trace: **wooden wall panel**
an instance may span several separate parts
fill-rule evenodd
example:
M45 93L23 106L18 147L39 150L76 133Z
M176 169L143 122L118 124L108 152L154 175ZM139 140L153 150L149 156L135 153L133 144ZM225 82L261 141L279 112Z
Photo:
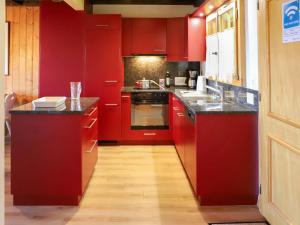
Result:
M18 95L18 104L28 102L38 97L39 73L39 22L40 10L38 6L6 6L6 18L10 23L10 75L5 77L5 93L14 92Z

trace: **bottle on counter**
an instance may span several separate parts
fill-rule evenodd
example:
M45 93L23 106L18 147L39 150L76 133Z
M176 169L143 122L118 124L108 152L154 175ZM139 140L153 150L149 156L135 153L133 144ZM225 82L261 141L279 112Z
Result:
M167 71L165 77L165 85L168 89L170 86L170 82L171 80L169 71Z

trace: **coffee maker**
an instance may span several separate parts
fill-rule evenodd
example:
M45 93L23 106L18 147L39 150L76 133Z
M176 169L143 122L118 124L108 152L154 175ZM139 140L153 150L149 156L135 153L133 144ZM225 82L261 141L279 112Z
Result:
M198 71L192 70L188 70L188 75L187 84L190 89L195 89L196 87L196 80L198 75Z

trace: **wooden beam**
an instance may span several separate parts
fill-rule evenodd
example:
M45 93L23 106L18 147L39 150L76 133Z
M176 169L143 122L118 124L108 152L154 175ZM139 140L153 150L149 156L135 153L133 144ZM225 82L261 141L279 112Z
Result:
M64 0L66 3L70 5L73 9L78 10L84 10L85 2L84 0Z
M194 5L194 0L90 0L92 4L129 4L146 5Z

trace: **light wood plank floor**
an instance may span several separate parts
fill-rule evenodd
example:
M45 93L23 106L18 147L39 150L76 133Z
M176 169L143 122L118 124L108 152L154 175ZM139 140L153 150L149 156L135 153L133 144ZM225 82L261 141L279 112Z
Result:
M209 222L248 221L263 221L262 215L260 215L256 206L205 207L199 208L193 194L188 181L173 146L111 146L107 147L99 147L99 159L97 164L91 181L85 195L79 207L43 206L36 207L22 206L12 206L12 197L10 194L10 160L9 148L6 151L6 225L197 225L204 225Z

